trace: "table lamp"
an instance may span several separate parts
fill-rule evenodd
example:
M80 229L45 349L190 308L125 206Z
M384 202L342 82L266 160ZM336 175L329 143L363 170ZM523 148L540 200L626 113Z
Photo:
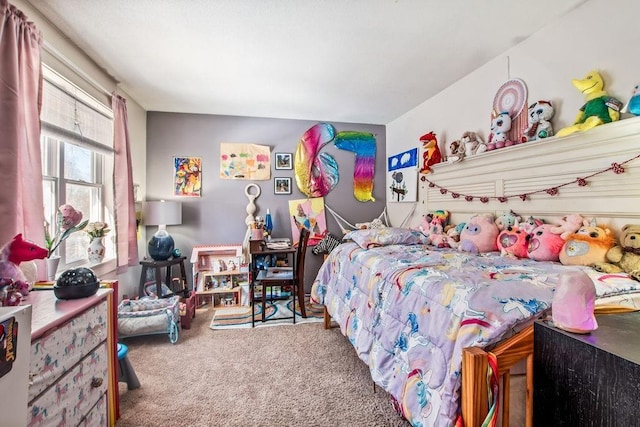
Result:
M166 225L180 225L182 222L182 216L181 203L176 201L169 201L161 200L159 201L148 201L144 203L144 209L143 218L145 225L158 225L158 230L150 239L148 243L148 251L149 255L153 260L162 261L169 259L174 251L174 240L166 230Z

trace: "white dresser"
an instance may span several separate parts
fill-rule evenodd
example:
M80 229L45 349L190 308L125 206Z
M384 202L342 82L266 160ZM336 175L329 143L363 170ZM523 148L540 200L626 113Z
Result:
M110 332L108 297L113 289L100 289L97 294L91 297L73 300L57 300L52 291L34 291L27 298L33 309L29 379L27 425L48 426L104 426L113 425L115 421L109 410L109 385L113 380L114 341Z

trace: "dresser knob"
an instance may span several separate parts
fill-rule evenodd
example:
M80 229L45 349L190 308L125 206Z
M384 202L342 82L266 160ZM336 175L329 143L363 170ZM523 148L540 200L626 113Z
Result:
M101 386L103 382L103 380L102 378L94 377L93 378L91 382L91 387L93 388L97 388Z

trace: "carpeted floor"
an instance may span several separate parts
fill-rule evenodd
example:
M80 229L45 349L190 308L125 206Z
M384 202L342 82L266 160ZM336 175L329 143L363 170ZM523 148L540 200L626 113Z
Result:
M210 326L211 329L223 329L252 328L251 306L241 306L239 307L226 307L213 309L213 314ZM255 306L255 327L259 327L281 325L293 325L292 312L292 299L285 300L277 300L272 303L267 302L265 306L265 322L261 322L262 316L262 307L260 303ZM311 304L307 296L305 307L307 318L302 318L299 306L296 302L296 324L321 322L323 318L323 306Z
M121 418L117 423L117 427L177 426L401 426L409 424L397 415L388 394L379 388L374 389L367 366L357 356L353 348L337 327L326 331L320 323L301 324L295 327L277 327L219 330L210 330L210 322L214 311L210 309L198 309L191 330L182 330L177 344L171 344L165 334L124 339L129 348L129 359L142 386L138 389L128 391L125 383L119 384Z

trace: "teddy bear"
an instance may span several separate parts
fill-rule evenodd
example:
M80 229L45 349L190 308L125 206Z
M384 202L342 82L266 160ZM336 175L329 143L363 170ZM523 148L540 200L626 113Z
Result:
M584 219L581 215L577 214L571 214L566 216L559 220L556 220L557 225L553 226L550 230L552 233L559 234L565 241L569 235L574 233L584 225Z
M510 146L514 144L513 141L508 140L507 133L511 130L512 120L508 112L501 112L491 120L491 131L488 142L487 147L488 150L492 150Z
M540 100L533 103L528 109L528 127L524 129L522 137L522 142L534 141L534 140L546 138L553 136L553 129L550 121L554 114L554 109L550 101L544 100Z
M487 145L475 132L467 131L463 133L463 134L460 140L461 145L464 147L465 153L467 157L482 153L487 151Z
M447 163L454 163L459 162L463 160L465 156L465 149L464 144L462 144L460 140L454 140L449 145L449 152L447 158Z
M619 240L619 245L614 246L606 252L606 256L607 262L594 263L592 267L599 271L607 273L615 273L624 271L633 279L640 281L640 224L627 224L622 228Z

